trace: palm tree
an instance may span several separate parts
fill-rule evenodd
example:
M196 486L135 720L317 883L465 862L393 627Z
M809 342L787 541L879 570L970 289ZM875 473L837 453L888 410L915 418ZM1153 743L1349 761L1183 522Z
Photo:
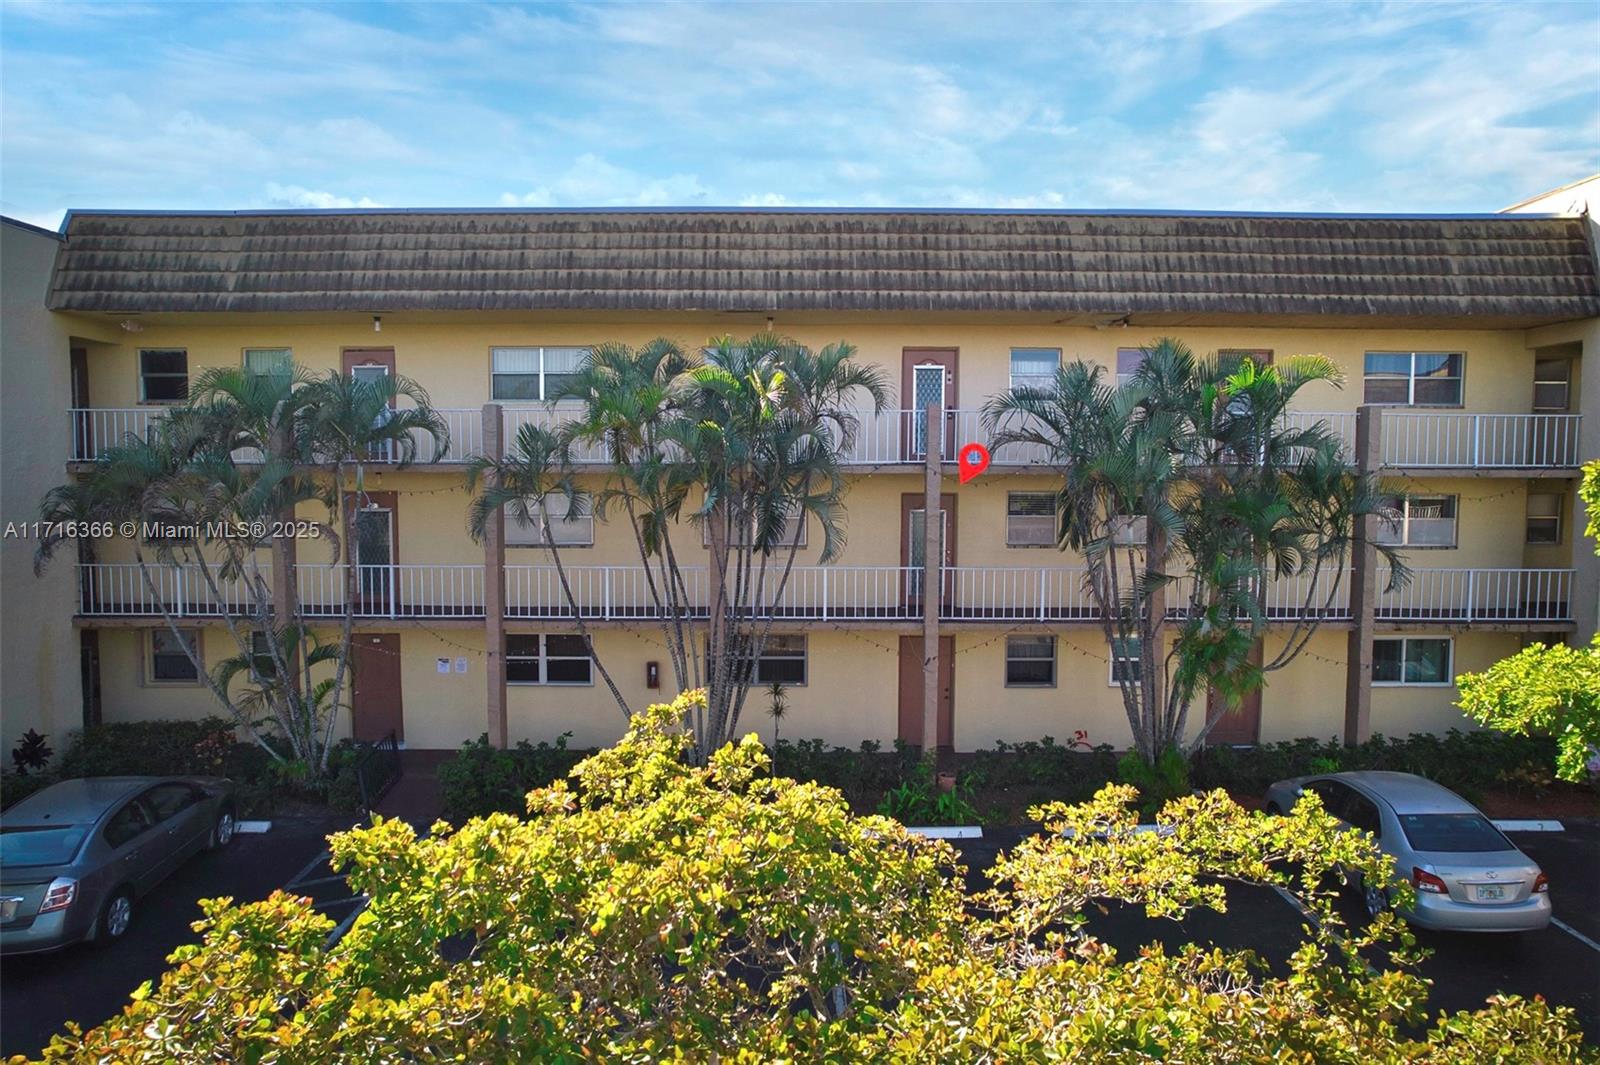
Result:
M338 534L332 539L335 563L343 559L345 609L341 616L340 647L348 651L353 635L355 608L360 592L360 555L357 534L357 508L366 496L365 471L374 461L399 470L422 458L435 463L449 450L449 432L444 420L434 409L424 387L407 377L388 374L368 380L333 371L309 381L303 391L298 431L302 460L331 468L332 513L337 516ZM335 708L341 703L349 662L348 653L337 655L330 699ZM321 754L325 760L331 747L336 715L329 715Z
M433 437L436 455L445 448L448 434L421 389L406 381L357 382L335 373L316 379L300 367L265 376L221 367L201 374L192 384L189 403L168 413L149 434L105 449L84 479L52 489L41 504L44 516L93 515L101 520L184 525L201 531L196 536L132 540L131 548L146 594L156 604L205 685L239 727L280 760L294 759L314 774L325 773L348 663L356 598L347 594L338 644L322 645L312 633L294 593L289 539L275 536L268 545L235 531L291 516L299 503L322 503L327 517L320 525L338 549L350 553L346 480L353 462L359 487L362 464L375 454L393 455L402 465L416 456L419 437ZM185 604L169 600L158 581L157 566L174 564L197 573L237 651L209 674L178 623ZM36 566L43 567L64 540L41 541ZM261 562L265 546L283 581L270 582ZM410 399L415 407L391 412L395 397ZM318 680L313 671L332 664L334 677ZM272 745L264 728L287 744L287 754ZM236 697L230 686L243 677L248 689Z
M878 411L888 403L882 371L854 362L854 348L838 343L815 353L785 336L763 334L741 341L719 337L697 357L664 338L637 348L605 343L593 349L556 397L579 402L582 410L560 433L564 445L603 448L611 468L606 483L594 497L595 515L621 512L630 526L680 690L704 686L709 698L692 723L699 754L706 755L731 737L753 678L753 665L764 647L793 568L804 520L814 521L823 531L822 561L832 561L843 547L841 451L850 446L858 425L848 404L864 391ZM710 594L703 643L696 642L699 612L673 535L684 519L701 529L710 547Z
M683 455L674 468L680 480L700 490L700 504L689 517L708 531L711 569L705 669L707 698L694 723L699 751L707 754L733 737L760 657L780 610L806 521L814 521L824 532L818 561L831 563L843 548L842 521L845 483L838 457L852 442L857 423L848 405L857 392L866 392L879 412L887 405L887 389L881 370L854 362L855 348L840 342L816 354L789 338L765 332L740 342L720 337L707 349L705 364L688 372L681 417L668 422L664 433ZM767 580L775 561L778 570L775 582Z
M994 447L1023 442L1043 449L1060 470L1058 545L1084 554L1086 587L1114 656L1137 640L1137 668L1115 670L1135 746L1152 762L1168 747L1184 745L1188 711L1196 695L1208 684L1233 703L1300 654L1338 597L1359 518L1384 511L1381 496L1372 480L1351 471L1338 441L1324 424L1298 425L1284 418L1299 390L1314 382L1341 383L1336 366L1319 356L1298 356L1267 367L1239 354L1198 359L1184 344L1165 338L1148 347L1141 367L1121 386L1106 382L1101 367L1077 361L1061 368L1049 388L1016 388L991 399L984 411ZM1270 661L1255 665L1250 654L1267 629L1267 582L1303 578L1306 591L1279 651ZM1391 549L1380 547L1398 584L1409 578L1402 561ZM1141 518L1145 527L1144 541L1128 533ZM1187 742L1203 743L1209 724ZM1171 650L1163 650L1174 624Z
M556 498L565 499L567 520L580 516L588 501L569 476L566 446L554 432L532 424L523 424L507 454L501 460L478 458L468 468L468 491L476 490L480 479L485 485L469 506L468 531L477 542L487 535L491 520L505 512L517 520L543 530L543 546L549 552L568 607L594 663L626 719L631 714L626 701L596 651L580 607L573 592L557 541L549 526L547 501Z
M637 349L618 343L602 343L589 351L574 374L559 387L551 402L575 401L581 405L579 415L562 426L558 435L563 455L576 446L599 447L612 467L606 483L592 499L593 512L598 518L620 511L627 521L644 569L645 586L656 616L662 618L669 659L680 691L700 686L700 661L687 635L695 610L672 537L688 494L688 484L674 469L678 453L667 439L667 425L681 416L689 372L701 363L672 340L658 338Z

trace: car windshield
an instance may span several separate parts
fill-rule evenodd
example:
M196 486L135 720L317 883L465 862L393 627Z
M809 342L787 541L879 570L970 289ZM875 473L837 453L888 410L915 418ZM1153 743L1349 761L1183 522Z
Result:
M1399 815L1400 825L1414 850L1432 852L1496 852L1514 850L1514 845L1482 815L1473 813L1456 814L1427 814Z
M9 867L65 864L72 860L87 832L86 826L67 825L43 827L15 827L7 826L0 830L0 866Z

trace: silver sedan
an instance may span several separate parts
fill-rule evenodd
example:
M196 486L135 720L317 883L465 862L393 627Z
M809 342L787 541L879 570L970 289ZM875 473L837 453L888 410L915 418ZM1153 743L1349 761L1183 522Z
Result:
M1411 924L1430 929L1479 932L1518 932L1544 929L1552 916L1546 875L1478 810L1456 794L1434 782L1413 774L1381 771L1357 771L1292 778L1272 784L1265 796L1269 813L1288 812L1308 791L1319 795L1326 811L1351 827L1371 834L1383 851L1394 857L1397 876L1410 881L1416 892L1415 908L1400 913ZM1389 904L1388 885L1356 883L1368 912L1374 915Z
M211 778L141 777L103 777L62 781L33 794L8 809L0 819L0 953L20 953L50 950L83 940L110 942L124 935L133 922L138 901L197 850L228 845L236 829L234 797L228 781Z

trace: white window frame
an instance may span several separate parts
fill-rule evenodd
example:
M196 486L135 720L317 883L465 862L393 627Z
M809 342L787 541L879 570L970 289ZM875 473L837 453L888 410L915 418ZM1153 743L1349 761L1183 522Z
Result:
M198 628L180 627L179 631L194 649L196 662L190 660L182 650L162 652L168 655L183 655L185 661L197 671L194 678L158 678L155 673L156 639L160 637L172 637L171 628L164 627L148 629L144 638L143 669L143 681L146 686L157 687L199 687L202 683L199 675L205 668L202 631Z
M144 405L164 406L181 404L187 401L189 376L187 352L187 348L161 347L159 348L140 348L137 353L140 403ZM152 378L169 379L181 379L184 383L184 396L170 399L153 399L148 396L147 381ZM182 373L164 371L151 373L146 371L144 361L146 354L178 354L183 356L184 369Z
M1133 378L1148 358L1149 352L1147 348L1139 347L1118 347L1114 357L1113 372L1117 387L1123 387ZM1140 359L1133 370L1124 372L1121 367L1123 353L1137 353Z
M275 670L275 664L272 659L271 649L265 646L266 634L258 629L250 633L250 641L252 664L256 671L264 676L268 675L267 670Z
M1146 515L1113 515L1109 523L1111 541L1114 546L1125 546L1144 547L1148 541L1148 520Z
M593 687L595 670L592 640L589 644L590 653L583 656L564 654L550 654L549 649L549 639L553 636L571 636L578 639L584 638L571 633L506 633L504 647L506 662L537 662L539 677L535 680L507 680L507 685L513 687ZM552 681L548 679L550 663L554 661L586 661L589 667L588 681ZM529 638L536 641L534 654L512 653L511 640Z
M1528 494L1525 506L1525 544L1532 546L1559 546L1563 541L1564 528L1562 520L1566 504L1565 493L1536 492ZM1554 539L1536 540L1530 536L1534 521L1554 523ZM1554 499L1554 511L1550 514L1534 514L1532 507L1535 499Z
M1533 403L1530 409L1536 413L1566 413L1571 411L1571 389L1573 370L1573 362L1571 358L1557 357L1535 358ZM1542 385L1548 386L1559 385L1563 390L1563 401L1561 406L1541 406L1537 404L1538 388ZM1541 378L1539 374L1540 364L1563 366L1566 374L1560 379Z
M1412 407L1427 409L1458 409L1464 406L1465 394L1466 352L1454 350L1404 351L1388 350L1371 350L1363 353L1363 391L1362 402L1372 405L1397 408ZM1417 381L1416 358L1420 356L1453 356L1459 359L1459 376L1447 379L1458 381L1458 394L1455 402L1441 403L1418 403L1415 398ZM1367 358L1374 356L1408 356L1410 361L1407 379L1407 398L1404 402L1392 401L1376 401L1367 399L1367 384L1372 375L1367 370ZM1384 376L1385 381L1394 379Z
M1454 655L1453 638L1446 636L1387 636L1374 638L1374 678L1376 671L1376 657L1375 652L1377 643L1396 642L1401 643L1400 680L1386 681L1372 680L1372 687L1441 688L1455 688L1454 675ZM1407 654L1410 643L1419 641L1442 642L1446 645L1445 681L1405 681Z
M492 401L507 403L537 403L550 401L551 389L546 377L559 375L548 370L549 355L554 352L577 352L579 364L591 349L585 345L498 345L490 347L490 397ZM506 371L497 369L497 362L501 352L537 352L538 369L536 373L538 380L538 396L533 398L519 397L502 397L497 394L497 379L501 377L523 377L533 375L533 371ZM565 376L572 371L563 371L559 376Z
M752 688L767 687L773 682L762 677L763 663L770 659L789 661L800 660L802 669L802 679L798 681L783 681L786 688L807 686L809 682L809 640L806 634L799 633L770 633L763 644L762 653L755 661L750 683ZM774 641L799 641L799 652L773 653ZM708 643L705 649L709 658L710 648Z
M786 520L787 527L781 541L773 545L768 554L787 549L790 545L794 522L797 515L791 514ZM797 513L801 523L798 547L804 550L808 545L809 514L803 508ZM701 531L702 547L711 548L710 523L715 518L709 518L700 524ZM754 538L754 520L753 518L750 532L752 542Z
M1453 550L1459 546L1460 511L1460 497L1452 493L1416 493L1392 497L1398 501L1399 521L1394 525L1380 518L1378 543L1385 546L1404 547L1416 550ZM1414 501L1428 499L1451 499L1453 509L1450 544L1420 544L1412 542L1411 533L1412 512ZM1416 518L1418 521L1439 519ZM1391 531L1396 538L1388 540Z
M243 349L241 364L246 374L256 377L264 377L271 376L275 373L291 373L293 368L293 351L291 347L277 346L249 347ZM251 368L251 354L270 354L282 354L285 364L281 370L264 372Z
M1109 647L1108 664L1108 686L1121 687L1117 674L1118 663L1131 663L1135 675L1129 678L1130 683L1139 683L1139 672L1142 668L1142 637L1130 637L1125 639L1113 638ZM1132 645L1132 656L1127 653L1128 645ZM1119 652L1119 643L1123 649Z
M525 522L507 510L505 530L507 548L549 548L553 538L555 547L592 547L594 543L594 516L592 510L586 507L586 512L575 518L568 519L568 496L553 493L540 502L529 502L536 522ZM574 537L569 539L560 538L564 534Z
M1058 515L1055 493L1047 491L1007 492L1006 522L1006 547L1024 549L1049 548L1056 546L1056 538ZM1019 514L1012 511L1014 501L1023 497L1043 497L1048 503L1048 514ZM1043 539L1039 538L1038 533L1029 530L1043 530Z
M1005 643L1004 687L1027 689L1052 689L1058 686L1059 672L1057 637L1049 634L1018 634L1007 636ZM1011 666L1013 662L1039 662L1047 660L1050 665L1050 678L1047 682L1025 681L1014 681L1011 676ZM1013 643L1019 641L1034 641L1047 640L1049 647L1049 658L1027 655L1017 655L1013 653Z
M1061 348L1019 346L1011 348L1008 366L1008 387L1013 390L1020 387L1047 390L1053 386L1056 372L1061 366ZM1019 375L1016 371L1016 360L1019 353L1041 356L1048 354L1054 357L1054 367L1049 374L1027 374Z

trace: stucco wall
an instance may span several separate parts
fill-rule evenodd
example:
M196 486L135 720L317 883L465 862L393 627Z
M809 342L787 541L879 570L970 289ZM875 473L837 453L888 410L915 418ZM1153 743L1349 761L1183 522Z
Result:
M0 223L0 396L5 397L0 419L0 522L26 522L37 518L39 500L49 488L65 479L64 459L69 445L68 420L64 413L70 403L70 337L64 323L44 309L44 299L58 243L52 236L8 222ZM71 621L74 607L73 554L69 547L41 579L33 574L34 540L18 535L0 540L0 578L5 606L0 612L0 709L0 756L6 759L18 736L31 727L47 734L59 750L66 730L82 725L78 640Z

